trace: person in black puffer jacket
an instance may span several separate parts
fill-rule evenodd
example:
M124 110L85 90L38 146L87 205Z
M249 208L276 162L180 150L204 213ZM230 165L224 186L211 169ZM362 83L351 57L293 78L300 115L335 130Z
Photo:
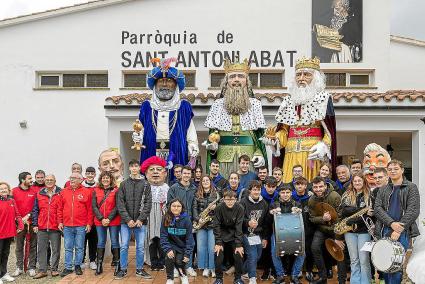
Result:
M214 252L214 246L215 244L212 221L209 221L196 232L197 243L197 247L198 269L204 269L203 276L208 277L211 271L212 277L215 277ZM208 176L206 175L201 177L201 181L196 194L193 209L193 218L195 222L199 222L200 215L211 203L215 203L212 207L208 215L212 218L214 215L214 210L220 197L218 192Z
M182 284L189 284L185 267L189 260L191 254L192 256L194 245L194 241L192 231L192 225L190 217L185 211L183 203L178 199L174 199L169 202L168 209L164 216L161 228L161 232L160 243L163 250L166 253L165 262L167 278L167 283L174 283L174 268L176 268L180 276Z
M371 282L371 273L369 252L360 250L365 243L370 241L371 237L361 216L355 217L349 217L361 210L365 209L367 207L369 208L364 217L367 215L372 216L373 214L371 195L365 179L362 174L356 173L358 174L353 174L350 184L342 197L341 206L342 209L341 218L347 218L350 218L345 223L349 226L355 226L353 231L350 231L344 234L345 239L348 249L351 262L351 274L350 281L353 283L358 283L362 284Z

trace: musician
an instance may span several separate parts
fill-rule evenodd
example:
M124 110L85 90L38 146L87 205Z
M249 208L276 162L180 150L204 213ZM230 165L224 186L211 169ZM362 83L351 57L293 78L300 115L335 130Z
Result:
M166 253L165 262L167 278L167 284L174 284L174 269L177 268L181 279L181 284L189 284L185 266L189 261L189 259L193 252L194 244L192 229L191 217L185 212L184 203L178 199L169 200L169 207L166 213L165 213L161 227L161 236L160 240L161 246L165 253Z
M228 181L219 173L220 169L220 164L218 160L216 159L212 159L209 168L210 174L210 178L213 184L218 190L220 192L221 192L228 187Z
M229 190L230 191L234 191L238 200L240 200L248 194L248 192L240 183L240 177L238 173L236 172L231 172L229 176L229 184L225 191Z
M330 212L328 211L320 213L315 211L316 205L320 202L326 203L332 207L337 211L341 203L341 196L335 191L331 191L327 188L325 180L320 177L315 177L312 182L314 195L309 199L308 206L310 214L310 220L316 227L311 247L314 260L319 272L319 279L313 282L311 282L316 284L327 283L327 272L324 259L324 243L327 238L335 239L336 244L342 249L344 249L344 244L340 237L336 236L333 231L336 220L332 220ZM341 283L345 283L344 271L338 270L338 277Z
M302 213L301 204L291 198L292 194L292 190L290 185L286 184L282 188L279 193L279 199L270 205L270 214L274 215L280 213L280 214L289 213ZM284 268L282 264L281 258L276 254L276 239L273 233L272 238L272 244L271 246L273 263L276 271L277 277L272 283L275 284L285 283L284 278L285 273ZM291 283L297 284L302 282L297 278L301 271L305 258L305 254L301 254L296 256L292 267L291 276Z
M279 199L279 194L277 188L278 181L272 176L268 176L265 180L265 184L262 188L261 195L266 202L267 202L269 206L277 200ZM272 273L273 261L272 263L271 242L271 235L269 234L267 238L267 246L263 250L261 255L261 259L259 261L263 266L263 273L260 280L268 280ZM273 222L268 222L268 231L272 232L273 228ZM282 187L285 184L281 184ZM282 168L277 168L280 170Z
M404 171L404 167L402 162L398 160L392 160L387 164L387 169L390 180L387 185L379 189L375 203L375 214L376 218L375 231L376 235L380 237L389 237L394 241L399 241L407 251L410 240L420 234L416 222L420 212L420 197L417 185L409 181L403 176ZM402 278L402 271L393 273L384 273L385 283L400 283Z
M306 178L302 177L295 178L295 189L292 193L292 199L299 203L302 210L303 221L304 225L305 243L305 249L306 255L305 259L306 273L306 278L309 282L313 280L313 276L312 272L314 261L313 256L311 252L311 244L313 239L314 231L315 233L314 227L309 218L308 202L313 193L307 190L308 182Z
M280 189L283 185L284 184L282 180L283 178L283 172L282 168L278 167L274 167L272 171L272 175L277 181L277 190L279 191Z
M373 188L371 188L371 192L374 199L376 199L379 189L380 188L386 186L388 183L388 174L386 168L376 168L374 171L373 175L373 179L375 183L375 187Z
M243 238L244 250L246 253L246 260L244 265L248 273L249 281L250 284L256 284L256 273L257 263L261 256L263 248L267 247L269 231L267 226L268 210L269 204L265 201L261 195L261 188L262 186L260 181L251 181L249 188L249 195L242 199L240 203L244 209L244 214L242 230L244 234Z
M240 204L236 203L236 195L235 191L228 190L224 192L224 202L220 203L215 209L215 213L213 221L213 226L215 241L215 246L214 250L215 254L215 259L216 279L213 284L223 284L223 271L222 266L225 253L226 254L232 254L234 261L235 272L234 277L234 284L242 284L244 283L241 278L244 252L243 245L243 235L242 226L244 213L244 209Z
M341 219L345 218L349 218L347 221L347 226L355 226L355 229L344 234L351 262L351 274L350 281L354 283L365 284L369 284L371 281L371 273L369 252L365 251L361 251L361 249L365 243L372 240L362 216L353 217L349 217L366 208L370 209L364 214L363 218L374 215L373 214L371 194L364 176L360 173L354 173L351 178L350 184L342 197L341 205L342 213Z
M212 277L215 277L214 254L214 246L215 244L212 221L208 221L196 232L197 246L198 269L203 269L203 277L209 277L210 273ZM214 210L216 206L214 203L209 210L209 212L206 210L209 205L219 199L219 193L207 175L203 175L195 197L193 208L193 218L195 222L201 221L200 218L205 213L209 216L214 216Z

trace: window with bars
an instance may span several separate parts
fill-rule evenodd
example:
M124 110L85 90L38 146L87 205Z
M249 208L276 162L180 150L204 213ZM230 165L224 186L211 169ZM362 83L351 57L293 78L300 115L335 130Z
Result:
M142 73L132 73L124 74L124 87L127 88L146 88L147 86L147 76L146 72Z
M217 73L211 73L210 80L211 78L210 86L213 87L220 87L221 82L223 79L225 75L225 73L224 72L221 72Z
M347 86L346 85L346 73L325 73L326 77L326 86L331 87Z
M331 88L344 87L370 87L373 74L373 71L368 71L364 73L359 71L355 72L325 72L326 78L326 86Z
M253 72L249 73L249 78L251 82L253 88L280 88L284 87L283 70L278 72ZM210 87L220 87L221 82L225 75L225 72L215 72L210 74Z
M67 73L51 74L51 72L44 73L42 72L37 72L38 76L38 87L43 88L108 88L108 73Z

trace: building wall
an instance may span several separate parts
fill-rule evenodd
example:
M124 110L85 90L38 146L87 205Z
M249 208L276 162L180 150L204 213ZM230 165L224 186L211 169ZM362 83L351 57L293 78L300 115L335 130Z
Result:
M283 0L265 1L245 0L231 1L183 0L177 1L155 0L131 1L131 2L0 28L0 55L0 102L2 107L0 122L4 136L0 143L0 158L1 178L14 183L19 172L25 169L33 172L39 168L56 173L60 184L67 179L72 161L79 161L85 167L96 163L98 153L106 147L120 147L119 138L108 137L108 121L105 117L104 102L107 96L128 94L135 91L122 90L122 70L131 68L122 68L121 53L126 50L133 52L144 51L167 50L171 56L180 51L223 50L240 50L243 58L251 50L257 51L266 50L273 52L280 49L284 55L286 78L293 77L294 68L290 66L288 50L297 50L297 57L311 54L311 1L306 0L298 1ZM363 0L363 27L364 59L362 63L352 64L324 64L322 68L356 68L375 69L375 80L378 91L385 91L392 87L392 81L397 81L400 77L390 78L390 66L389 15L390 7L385 0L369 1ZM107 70L109 74L109 90L48 90L35 90L35 72L44 70L72 71ZM122 30L138 34L177 33L197 33L197 45L181 44L170 47L165 44L139 44L121 43ZM209 69L220 69L209 66L197 69L197 92L209 92ZM217 34L223 31L232 32L234 40L231 44L217 44ZM18 125L21 120L28 120L28 129L21 129ZM414 72L412 81L420 82L421 75ZM131 125L121 124L121 131L131 130ZM264 92L277 90L259 90Z

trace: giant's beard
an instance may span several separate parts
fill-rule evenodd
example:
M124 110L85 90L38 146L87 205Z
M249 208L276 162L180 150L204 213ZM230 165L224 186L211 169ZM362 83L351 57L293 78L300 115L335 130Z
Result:
M237 115L246 113L251 107L251 104L249 99L248 90L247 86L243 86L233 87L227 86L224 96L224 106L227 112L232 115Z
M315 86L312 84L308 85L304 87L300 87L295 84L293 84L289 89L289 93L291 97L291 99L294 103L296 105L303 105L312 101L315 95L320 92L320 89Z

